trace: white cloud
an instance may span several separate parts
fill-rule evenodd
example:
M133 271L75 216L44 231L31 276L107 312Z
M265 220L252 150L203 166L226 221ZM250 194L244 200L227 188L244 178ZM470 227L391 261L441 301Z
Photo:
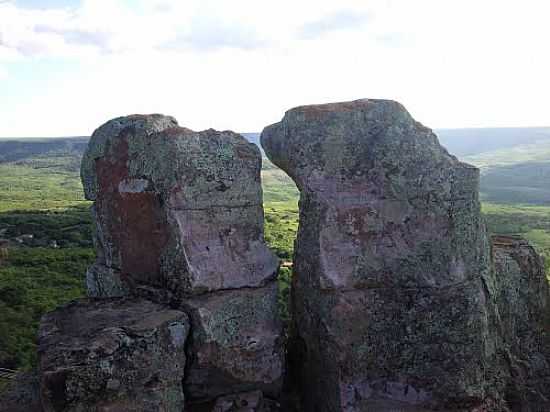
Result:
M432 127L489 126L550 124L547 100L550 93L550 54L546 53L550 29L545 19L550 13L550 3L539 0L414 0L315 0L264 2L253 0L143 0L137 1L85 0L79 7L49 10L20 9L13 3L0 3L0 65L6 61L38 64L44 56L51 60L72 59L79 67L57 79L43 79L49 89L36 90L34 99L6 105L2 112L0 135L44 135L85 134L109 118L134 112L162 112L176 116L182 125L197 129L211 127L241 131L259 131L265 125L279 120L284 111L296 105L370 97L401 100L417 119Z
M354 10L340 10L332 14L323 17L317 20L309 22L303 25L300 30L300 35L304 38L309 39L313 39L334 31L345 30L353 30L359 28L369 21L369 15L365 13L361 13Z

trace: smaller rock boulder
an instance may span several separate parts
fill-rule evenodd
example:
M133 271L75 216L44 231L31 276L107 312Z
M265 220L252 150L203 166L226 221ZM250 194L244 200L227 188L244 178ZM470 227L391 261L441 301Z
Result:
M193 402L202 402L230 394L259 390L268 396L274 397L278 395L281 387L284 364L284 358L281 338L282 326L277 314L277 286L275 282L264 288L218 292L186 300L183 304L184 310L189 314L193 327L188 353L190 354L184 385L187 400Z
M56 411L164 411L181 412L184 406L184 398L182 386L186 358L184 348L189 329L189 320L185 313L175 310L168 310L164 307L141 299L118 299L96 300L85 299L73 302L44 316L39 329L39 358L41 397L45 412Z
M497 301L499 318L501 323L501 337L506 348L503 362L507 367L509 374L505 397L512 411L550 410L550 328L550 294L543 259L527 241L517 236L501 236L492 237L492 254L498 289Z

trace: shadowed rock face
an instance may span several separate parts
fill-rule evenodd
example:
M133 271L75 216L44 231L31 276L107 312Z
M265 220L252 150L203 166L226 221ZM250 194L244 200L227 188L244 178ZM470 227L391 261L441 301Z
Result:
M295 324L295 348L299 348L303 358L301 382L306 411L346 411L365 410L385 400L415 407L483 407L487 393L484 376L495 357L495 340L489 325L491 308L485 283L494 283L489 268L488 247L478 201L479 172L476 168L460 162L440 145L431 130L416 122L399 103L380 100L361 100L352 102L300 107L288 111L281 122L264 128L261 140L267 156L293 178L300 190L300 223L295 254L292 310Z
M40 397L40 382L36 371L26 371L18 374L14 380L8 385L0 390L0 410L3 412L43 412Z
M509 368L504 370L509 374L505 395L511 410L531 411L550 410L550 295L543 260L526 241L518 237L494 236L492 240L492 249L495 272L498 280L497 299L503 342L503 346L507 347L503 361Z
M261 286L274 278L277 268L277 260L263 242L263 215L260 179L261 159L258 148L236 133L210 130L196 132L178 127L174 118L159 115L131 116L112 120L95 131L83 159L81 174L87 199L94 200L98 259L87 275L90 296L119 296L140 285L148 285L168 289L179 294L195 294L218 290Z
M190 327L188 316L181 311L169 310L162 306L139 299L110 299L102 301L84 300L72 303L44 316L41 322L39 334L41 389L42 404L45 412L94 410L103 411L168 411L179 412L183 409L184 401L181 385L184 373L186 359L184 346Z

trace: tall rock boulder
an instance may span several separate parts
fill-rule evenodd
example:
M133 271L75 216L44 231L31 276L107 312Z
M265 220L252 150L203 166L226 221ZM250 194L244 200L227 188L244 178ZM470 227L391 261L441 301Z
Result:
M550 409L550 293L543 260L528 242L518 237L504 236L492 236L492 253L496 275L498 280L497 299L500 330L502 340L504 369L507 373L507 384L504 395L511 411L534 412Z
M489 410L492 394L486 377L495 364L496 340L491 325L494 312L489 296L496 287L489 264L489 249L481 216L478 195L479 171L475 168L459 161L441 146L433 132L414 120L400 103L381 100L359 100L350 102L300 107L288 111L280 122L265 128L260 139L267 156L293 178L300 191L300 221L295 253L292 298L294 325L293 349L301 359L301 384L305 411L327 411L422 410L434 407Z
M185 312L190 316L191 332L186 346L188 360L184 385L189 410L213 407L222 398L239 399L240 394L260 392L264 404L279 393L283 371L283 349L281 345L281 324L277 315L277 259L264 243L262 193L260 182L261 156L258 148L234 132L209 130L197 132L178 126L173 118L159 115L118 117L95 130L83 159L81 174L86 197L94 202L95 237L97 260L87 273L88 294L93 297L105 298L129 295L137 295Z
M236 133L211 130L196 132L178 127L174 118L158 115L145 116L130 116L109 121L94 132L82 162L81 175L87 199L92 200L96 226L97 262L88 272L88 291L91 296L112 296L123 295L140 286L150 286L169 290L180 295L246 287L259 287L274 279L278 262L263 241L263 213L260 180L261 159L258 148Z

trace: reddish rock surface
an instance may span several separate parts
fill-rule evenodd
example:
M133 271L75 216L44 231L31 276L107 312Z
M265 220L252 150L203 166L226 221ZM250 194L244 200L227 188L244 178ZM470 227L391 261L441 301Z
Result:
M83 160L81 174L87 198L93 201L98 259L87 273L88 295L96 297L136 295L185 311L191 318L191 331L187 348L188 361L183 385L189 408L219 405L218 398L225 398L244 392L259 392L262 398L273 398L279 394L284 367L284 352L281 342L282 327L278 317L276 275L279 261L264 243L262 193L260 182L261 157L259 149L239 135L229 131L219 132L212 129L198 132L179 127L173 118L159 115L122 117L109 121L94 132Z
M261 157L258 148L236 133L211 130L196 132L178 126L173 118L157 115L147 116L132 116L112 120L95 131L83 159L81 174L87 198L94 201L98 258L87 279L90 296L120 296L142 284L167 289L179 295L245 287L259 287L274 279L278 262L263 242L263 213L260 180Z

